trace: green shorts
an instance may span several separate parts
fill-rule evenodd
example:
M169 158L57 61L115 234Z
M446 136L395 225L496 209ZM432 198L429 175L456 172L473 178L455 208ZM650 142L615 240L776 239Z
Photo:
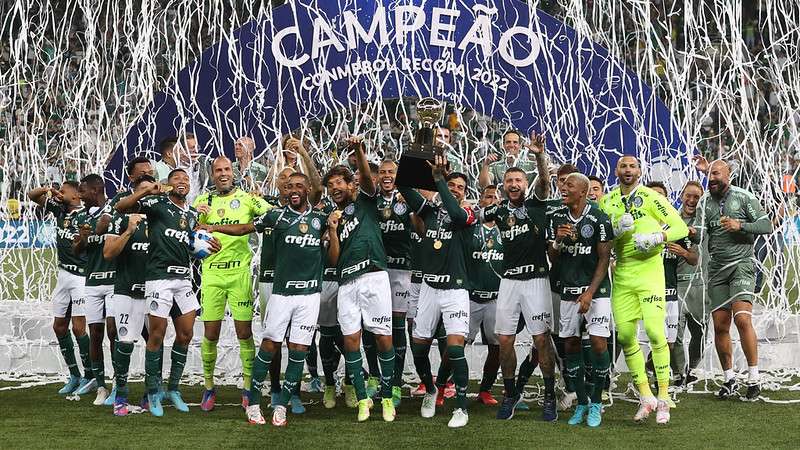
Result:
M611 303L614 321L620 323L642 320L664 321L666 316L665 285L663 267L657 265L651 268L644 265L639 265L633 270L627 270L623 273L618 270L614 275L611 299Z
M201 290L201 310L200 321L221 321L225 314L226 302L235 321L252 321L254 310L251 286L252 278L250 270L209 274L204 272L202 279Z
M753 262L749 260L745 260L737 263L733 263L717 268L710 265L707 286L710 312L721 308L730 309L731 305L734 301L744 301L752 303L754 298L755 282L756 277Z

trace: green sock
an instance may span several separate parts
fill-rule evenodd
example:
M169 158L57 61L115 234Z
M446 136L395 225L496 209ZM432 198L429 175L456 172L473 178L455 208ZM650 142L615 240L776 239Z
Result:
M356 397L360 400L367 398L362 369L363 362L362 361L362 356L360 351L348 351L345 355L345 363L346 371L356 392Z
M71 334L69 331L63 336L57 338L60 350L68 367L71 376L80 377L80 373L74 351L74 346Z
M253 361L255 353L255 346L252 338L239 340L240 350L240 358L242 363L243 379L243 385L245 390L250 390L251 388L252 371L253 367Z
M468 365L465 356L463 346L458 346L452 345L447 347L448 355L453 374L453 379L456 389L456 400L458 407L466 411L467 407L467 393L469 378Z
M171 353L171 366L168 384L168 391L177 391L181 376L184 370L188 352L188 347L184 347L173 345Z
M113 370L112 379L114 380L116 379L116 375L118 370L116 362L116 358L114 358L114 356L116 352L116 348L118 344L118 337L115 337L113 341L110 346L110 353L112 357L112 372Z
M287 367L285 373L284 381L279 403L284 406L287 405L290 399L301 379L305 362L307 351L289 350Z
M437 374L436 381L436 385L441 388L445 386L453 373L453 369L452 364L450 364L449 360L445 361L442 357L442 362L439 367ZM445 354L449 355L449 347L445 347ZM443 340L442 342L447 342Z
M538 352L534 347L531 352L522 362L519 367L516 385L516 392L520 394L524 393L524 388L538 365Z
M335 386L335 380L334 375L338 367L341 355L336 348L335 341L336 331L336 327L320 327L319 354L321 359L323 372L326 386Z
M127 384L131 355L135 345L131 342L117 342L115 349L114 358L116 369L115 378L118 397L124 398L128 398L128 388Z
M217 356L217 341L212 341L203 336L201 343L201 356L203 368L204 381L205 389L210 390L214 388L214 375Z
M163 342L158 351L159 355L159 356L158 379L160 384L163 380L163 371L164 353L164 349Z
M582 339L582 355L584 371L585 386L585 390L589 396L593 391L593 362L594 358L591 344L591 340L587 338L588 339Z
M79 353L84 371L84 378L89 379L93 378L89 353L90 340L88 335L84 334L83 336L79 336L76 338L78 345Z
M576 392L578 404L583 405L588 404L588 399L586 395L586 390L584 376L583 359L582 352L566 353L566 375L571 381L575 394Z
M591 403L602 403L602 393L606 377L608 376L610 364L610 355L607 350L599 354L593 352L593 388L591 392Z
M375 342L375 338L374 334L366 330L364 330L362 334L362 342L367 362L370 377L380 377L380 370L377 357L377 348Z
M160 351L152 351L146 350L145 355L145 373L146 375L145 380L147 393L153 395L158 392L160 384L160 369L162 364L160 355L161 355Z
M380 364L381 382L381 390L382 398L391 398L392 394L392 388L394 376L395 364L395 351L393 347L388 350L379 352L378 359Z
M433 392L435 388L432 377L429 355L431 345L429 344L419 343L412 341L412 353L415 366L419 377L420 377L421 383L425 385L427 392Z
M91 360L92 370L98 387L106 387L104 372L104 363L103 354L101 351L99 358Z
M392 385L399 387L403 384L402 378L405 367L405 360L407 345L406 330L406 321L404 317L393 317L393 333L392 337L395 354Z
M259 348L258 353L253 360L252 377L252 385L249 391L249 401L251 405L256 404L260 404L262 393L262 389L272 362L273 355L269 352L260 348Z

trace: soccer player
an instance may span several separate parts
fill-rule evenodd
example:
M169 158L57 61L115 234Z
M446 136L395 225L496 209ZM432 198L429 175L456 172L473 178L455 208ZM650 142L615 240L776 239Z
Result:
M197 311L200 307L192 288L192 266L189 248L190 234L196 225L197 213L187 202L186 197L190 191L190 177L183 169L173 169L167 177L168 189L156 183L147 183L131 195L120 199L115 208L120 213L140 213L146 215L148 226L148 261L145 279L145 298L149 315L149 332L145 355L145 379L150 413L157 417L163 416L161 397L158 393L160 381L159 375L161 364L160 355L170 310L176 305L181 315L172 318L176 334L171 353L171 369L165 396L180 412L188 412L188 406L183 400L178 388L185 364ZM211 242L212 253L220 250L219 242L214 238ZM168 190L168 195L162 195L163 190Z
M252 255L247 236L229 236L218 233L214 237L219 240L222 250L205 258L202 262L201 295L201 320L204 326L204 334L201 344L201 356L203 367L205 388L200 405L202 411L210 411L215 407L216 393L214 382L214 372L217 359L217 344L227 303L233 318L235 331L239 342L239 355L242 363L243 379L242 406L247 407L248 393L251 385L252 363L255 351L252 335L253 304L251 282L251 265ZM201 194L195 200L192 207L199 212L198 223L202 225L235 224L249 223L269 209L269 205L260 198L234 186L233 167L228 157L220 156L213 161L211 167L215 190Z
M103 246L105 234L98 234L98 226L103 220L104 210L107 206L103 177L92 173L82 179L79 188L79 194L85 206L84 210L77 214L73 223L75 235L73 251L76 255L86 251L87 259L85 274L85 313L90 335L90 357L96 385L88 384L75 393L79 395L87 393L96 386L97 393L94 405L103 405L109 395L105 382L103 353L102 346L104 337L106 317L110 317L109 330L109 340L113 351L116 334L113 325L113 308L112 301L116 264L103 259Z
M392 303L392 339L395 352L394 378L392 384L392 397L395 407L400 406L401 396L402 376L404 371L407 342L406 337L406 314L408 310L409 292L411 280L410 263L411 240L410 235L411 227L411 213L407 205L397 191L395 184L397 165L394 161L383 161L379 167L378 176L380 195L378 200L379 222L387 258L387 272L391 283Z
M502 141L505 154L500 161L494 153L488 153L482 165L478 180L481 188L493 184L500 184L504 179L504 175L507 170L512 167L521 169L526 175L526 179L529 184L533 184L538 172L539 165L539 161L531 161L528 154L521 154L522 142L522 136L520 132L513 130L509 130L503 136ZM547 172L541 172L543 178L547 177Z
M421 251L423 282L420 288L419 302L413 330L412 351L417 372L427 389L421 407L421 417L430 418L435 415L438 390L433 381L429 357L430 348L439 320L443 322L447 337L447 351L456 387L457 406L448 425L451 429L467 426L468 419L466 394L469 374L464 351L465 338L469 333L469 289L471 284L466 269L466 252L469 247L471 238L471 226L477 221L471 208L462 208L461 203L466 192L467 180L465 175L455 172L445 176L447 162L444 156L437 155L432 165L432 173L442 205L433 205L412 189L405 187L399 189L412 211L424 221L425 225Z
M273 285L262 332L260 348L254 361L252 387L246 412L250 424L265 424L260 408L261 390L274 354L281 351L281 344L289 331L289 349L288 360L282 392L273 412L272 425L281 427L287 425L286 406L302 378L306 353L312 341L319 314L323 255L322 238L328 227L326 214L313 208L309 203L310 182L308 176L296 172L289 176L287 184L288 202L286 206L273 209L250 223L229 225L213 225L206 227L209 231L237 236L242 236L255 232L263 233L265 229L271 228L276 262Z
M588 192L587 198L592 201L597 203L601 200L604 195L605 191L605 184L603 180L596 176L591 175L587 177L590 181L589 194Z
M363 384L361 369L362 363L360 348L362 322L364 330L374 334L380 363L382 408L384 421L393 421L395 414L392 392L395 353L392 343L392 302L390 281L386 268L386 255L378 222L378 202L376 189L361 140L357 138L351 138L349 143L356 155L359 177L358 193L351 172L343 166L335 166L325 176L325 184L331 197L341 214L329 235L330 243L328 253L331 263L336 262L339 276L338 307L338 319L344 338L345 354L345 364L358 398L358 421L368 420L372 400L368 397Z
M656 423L667 424L670 418L668 389L670 377L669 351L664 330L665 314L665 299L664 270L661 255L663 243L683 239L688 233L688 229L678 213L663 197L649 188L640 185L641 169L639 161L634 156L623 156L617 161L616 174L621 185L600 199L600 207L609 217L614 228L614 239L617 261L613 276L612 307L618 339L625 355L627 364L640 395L640 406L634 417L635 422L642 422L656 409ZM650 341L658 386L658 399L653 394L648 383L643 355L637 339L638 320L643 320L645 330Z
M487 345L487 354L478 395L478 402L491 406L497 405L497 400L492 396L491 389L496 379L500 365L498 336L494 333L498 292L502 270L503 253L503 245L499 230L492 221L473 225L471 244L467 266L469 277L472 283L469 293L470 299L470 323L467 343L473 343L479 331L482 333L482 342ZM499 199L496 185L490 185L483 189L478 206L483 209L497 203Z
M58 275L55 289L52 294L53 316L54 314L53 329L58 341L59 347L69 370L70 376L66 384L57 392L61 395L68 395L91 383L93 379L89 352L90 342L86 330L86 320L84 311L85 299L84 294L86 253L74 253L73 248L74 235L73 222L82 209L78 183L71 181L65 181L59 190L47 187L33 189L28 194L29 199L43 207L46 213L53 215L57 228L57 243ZM72 322L72 331L77 341L84 372L82 377L75 357L73 341L68 328Z
M725 399L737 394L738 386L732 366L732 346L729 333L731 320L735 322L748 366L748 384L746 398L752 401L757 400L760 394L759 380L757 338L751 321L755 284L755 274L752 260L754 236L772 233L772 223L753 194L730 184L730 167L726 161L720 160L712 162L709 168L708 193L702 199L703 222L707 231L710 260L708 270L708 292L715 334L715 345L725 377L725 382L718 394L719 398Z
M135 342L141 335L147 315L145 296L145 274L148 261L148 239L146 217L140 214L118 214L113 215L109 229L105 236L103 255L106 260L118 262L114 285L115 319L118 337L113 356L115 371L115 397L113 401L113 412L115 416L125 416L129 414L128 399L129 390L127 384L130 359ZM144 182L155 183L155 179L149 175L141 175L133 182L133 189L143 189L148 186Z
M548 228L552 242L548 250L551 260L558 263L559 269L558 274L560 290L560 336L565 339L566 368L565 375L570 379L577 397L578 405L568 423L575 426L586 420L590 428L601 425L602 395L605 378L609 370L610 358L607 349L607 339L610 335L611 309L610 299L611 289L608 272L613 235L609 217L595 205L590 205L587 200L590 183L588 178L578 173L569 174L560 190L565 203L550 214ZM591 392L587 392L584 373L585 365L581 341L581 329L584 324L591 339L592 379Z

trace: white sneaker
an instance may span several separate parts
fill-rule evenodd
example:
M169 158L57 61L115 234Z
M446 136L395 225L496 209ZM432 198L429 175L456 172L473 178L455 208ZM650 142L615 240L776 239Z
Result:
M564 392L564 394L559 400L558 404L558 408L561 412L572 408L573 404L577 399L577 394L574 392Z
M426 392L422 400L421 413L422 418L430 418L434 417L435 413L436 404L438 389L435 388L433 392Z
M98 406L102 406L105 402L109 395L109 391L104 387L98 387L96 393L97 391L96 397L93 403L93 405Z
M634 421L640 423L645 421L649 417L650 413L656 410L658 406L658 400L654 397L644 397L640 399L640 406L637 412L634 417Z
M454 410L452 417L448 423L448 428L458 428L466 426L468 422L468 415L466 411L460 408Z
M657 408L656 413L656 424L665 424L669 423L670 417L670 407L669 403L663 400L658 400Z
M253 404L246 407L246 413L248 420L249 424L260 425L264 425L266 422L262 415L260 408L260 405L256 404Z
M272 421L273 426L282 427L286 426L287 422L286 417L286 407L278 405L279 406L275 406L273 414Z

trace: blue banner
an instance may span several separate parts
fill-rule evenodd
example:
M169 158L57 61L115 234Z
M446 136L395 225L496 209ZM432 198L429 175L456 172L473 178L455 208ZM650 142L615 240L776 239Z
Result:
M53 221L46 221L30 220L26 221L16 220L10 221L0 221L0 249L31 248L55 248L57 231Z

